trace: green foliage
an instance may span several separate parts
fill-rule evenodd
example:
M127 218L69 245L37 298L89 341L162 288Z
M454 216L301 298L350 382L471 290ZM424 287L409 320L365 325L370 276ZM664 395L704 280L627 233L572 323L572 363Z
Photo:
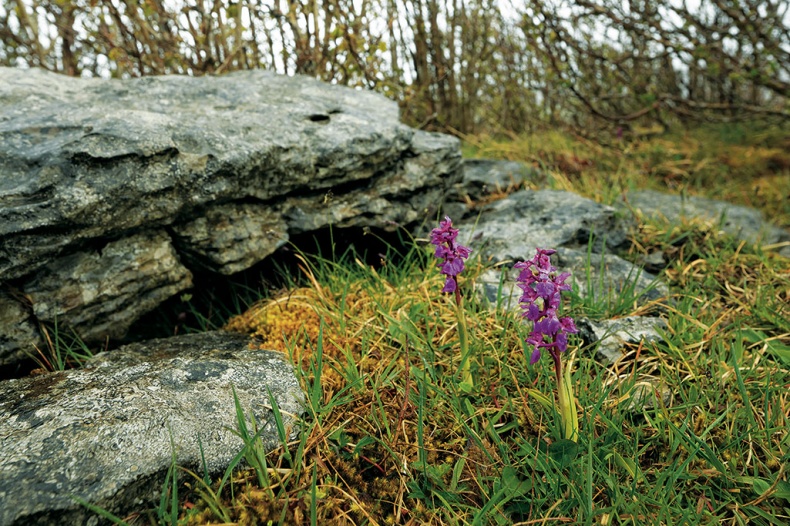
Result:
M71 368L83 366L84 362L92 358L94 353L82 340L76 332L69 330L70 334L63 334L56 319L51 329L42 324L41 328L45 341L45 348L35 348L36 354L28 353L43 371L61 371Z

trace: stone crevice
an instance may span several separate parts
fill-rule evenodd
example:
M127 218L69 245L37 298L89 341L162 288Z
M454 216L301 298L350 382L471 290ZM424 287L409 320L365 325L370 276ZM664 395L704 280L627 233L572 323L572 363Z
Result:
M293 235L334 227L374 227L413 223L428 209L436 209L460 175L459 142L453 138L411 129L399 122L397 104L376 94L327 85L306 77L282 77L258 70L204 78L160 77L122 81L66 78L46 71L0 68L0 269L0 284L14 279L33 301L34 323L71 325L90 344L122 336L129 325L170 297L186 289L196 268L226 275L246 270L270 255ZM24 323L23 310L6 297L7 314L0 319L0 365L17 363L22 349L30 347L30 332L12 328Z

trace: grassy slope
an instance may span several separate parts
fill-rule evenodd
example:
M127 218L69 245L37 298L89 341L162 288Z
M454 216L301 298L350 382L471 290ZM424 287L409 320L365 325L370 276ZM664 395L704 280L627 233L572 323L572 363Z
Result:
M552 186L576 192L609 205L625 190L641 188L703 196L757 208L779 226L790 227L790 132L774 129L754 131L742 124L732 124L725 127L711 127L670 133L649 138L624 141L613 139L605 146L555 130L501 141L487 137L469 137L464 146L465 156L501 158L522 161L550 170Z

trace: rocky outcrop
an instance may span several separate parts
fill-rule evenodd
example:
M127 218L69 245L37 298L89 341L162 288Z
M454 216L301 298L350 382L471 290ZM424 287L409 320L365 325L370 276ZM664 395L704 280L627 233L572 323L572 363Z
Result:
M753 245L763 245L767 246L780 245L778 252L785 257L790 257L790 232L766 222L762 213L755 209L722 201L694 196L684 196L667 194L649 190L631 191L618 205L638 212L648 217L662 219L672 223L679 223L685 220L697 220L711 223L722 232Z
M397 104L375 93L324 84L306 77L284 77L261 71L240 72L221 77L152 77L125 80L75 79L42 71L0 68L0 307L0 365L12 363L41 343L39 323L69 325L89 342L122 336L133 322L167 298L191 286L191 274L198 268L224 274L239 272L267 257L293 235L326 227L407 225L432 213L459 175L460 151L456 138L414 130L399 123Z
M658 282L656 277L616 255L614 251L627 245L627 236L631 223L613 208L568 192L548 190L535 191L521 190L482 208L479 217L466 220L467 229L473 230L470 243L493 262L513 262L529 259L534 256L536 248L555 248L558 268L569 272L581 297L591 295L595 301L614 295L628 294L636 300L643 302L665 297L668 293L666 285ZM490 302L515 307L522 292L514 285L518 273L513 270L507 271L500 289L500 272L491 270L483 274L478 284L481 292Z
M202 474L204 460L212 476L222 472L244 445L234 432L238 427L235 410L234 391L249 420L253 415L261 430L262 445L269 450L281 444L271 407L270 392L281 412L287 432L296 433L295 423L303 411L303 395L292 368L278 352L248 350L249 337L224 333L205 333L135 344L97 355L86 368L0 382L0 526L17 525L84 524L93 514L72 500L72 495L119 515L155 505L174 454L177 464Z
M5 362L12 363L22 360L35 351L36 345L41 345L41 339L36 321L33 316L25 299L18 294L10 295L9 291L0 289L0 347L3 351L0 355Z
M561 247L585 249L592 240L594 252L599 253L607 247L614 249L626 243L630 223L617 215L615 209L566 191L544 190L537 191L521 190L482 208L479 221L475 222L473 235L476 242L484 244L486 252L496 260L511 259L527 259L532 257L535 247ZM523 254L525 247L530 254Z
M628 317L597 321L586 319L577 320L577 325L580 337L589 344L594 345L597 358L606 364L615 363L624 356L623 351L627 344L636 345L640 343L664 341L662 333L669 329L666 322L663 318L640 316L630 316Z
M465 159L463 166L462 179L460 193L463 197L468 196L473 202L494 194L499 194L522 187L526 183L532 183L539 187L546 187L547 175L536 168L514 161L506 161L490 159Z
M96 251L82 251L64 256L40 269L23 287L35 316L39 320L63 320L85 340L98 341L105 337L116 338L123 336L127 328L136 318L136 313L149 311L166 299L191 285L191 274L180 262L167 234L161 231L136 234L110 243ZM134 309L125 307L135 305Z

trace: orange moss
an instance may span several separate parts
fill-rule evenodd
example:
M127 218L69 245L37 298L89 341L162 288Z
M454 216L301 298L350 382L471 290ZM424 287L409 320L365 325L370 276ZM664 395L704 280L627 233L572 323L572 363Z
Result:
M230 319L223 329L227 331L249 333L256 338L255 347L287 352L288 348L287 342L296 338L300 333L312 341L316 341L319 333L320 318L315 305L316 300L314 292L310 289L300 288L277 298L257 303L245 312Z

